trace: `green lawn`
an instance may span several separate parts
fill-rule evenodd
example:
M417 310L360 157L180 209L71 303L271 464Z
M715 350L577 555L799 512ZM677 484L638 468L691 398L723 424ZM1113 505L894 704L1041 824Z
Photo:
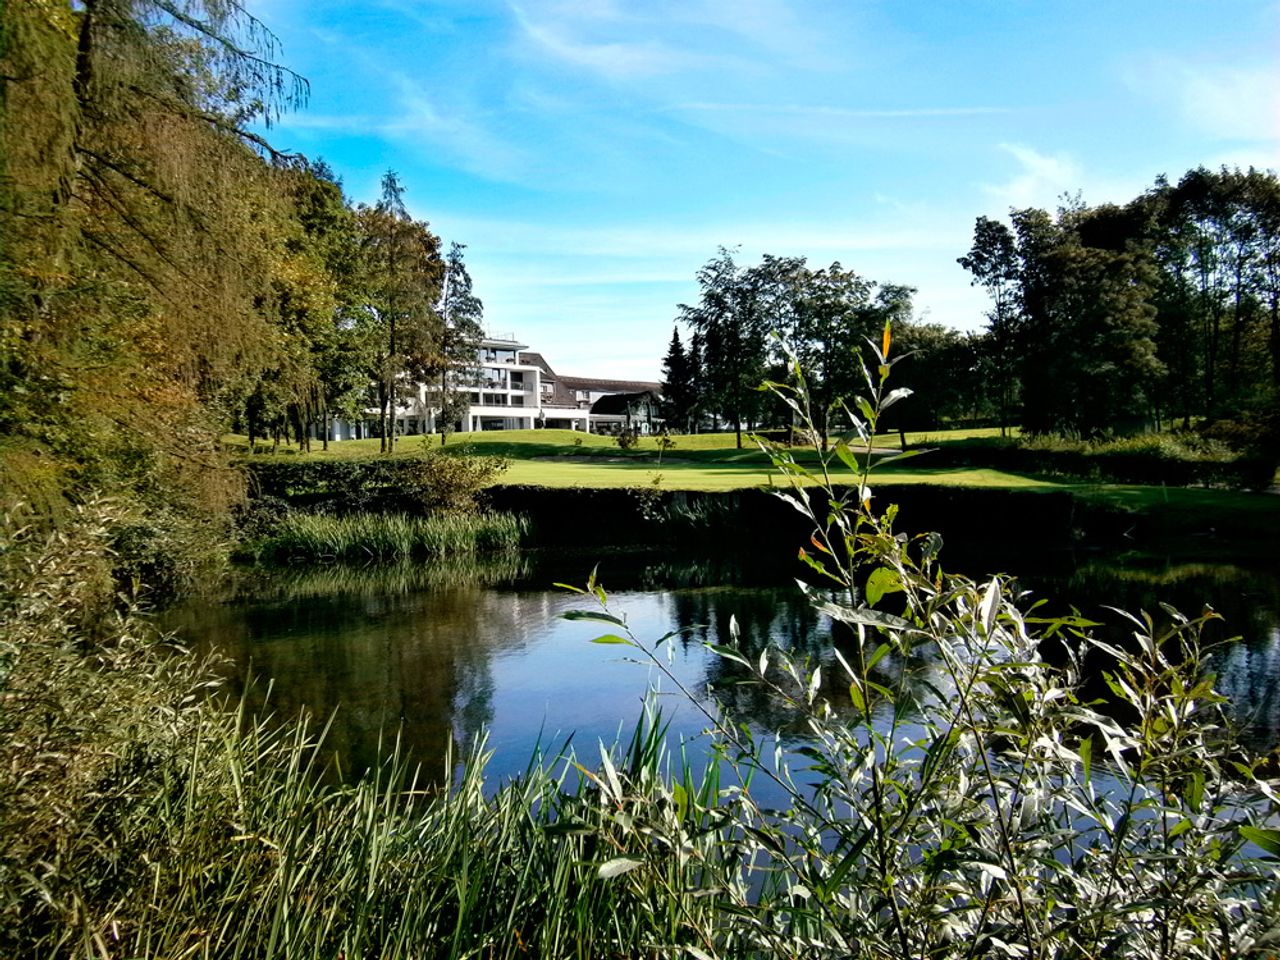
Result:
M547 429L495 431L453 434L447 443L452 446L467 445L479 452L521 459L549 456L598 456L614 458L621 456L651 459L659 452L657 437L643 437L630 451L623 451L611 437L566 430ZM742 451L737 449L733 432L672 436L673 446L664 455L665 459L732 460L745 456L760 456L757 446L744 434ZM953 442L999 437L999 428L977 428L909 433L907 439L911 446L934 446ZM376 439L331 442L326 452L318 441L313 442L309 456L328 457L362 457L380 453L380 441ZM425 445L439 446L438 435L402 437L396 443L396 455L419 452ZM897 432L879 434L873 443L877 449L894 450L901 449ZM242 435L232 435L223 439L227 446L247 452L248 440ZM298 455L297 446L282 444L278 451L280 455ZM258 453L269 451L271 445L258 441Z

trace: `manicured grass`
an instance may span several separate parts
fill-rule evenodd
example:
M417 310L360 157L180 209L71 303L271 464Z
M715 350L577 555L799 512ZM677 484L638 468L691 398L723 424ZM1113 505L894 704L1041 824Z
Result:
M656 437L642 437L632 450L622 450L613 437L560 429L467 432L451 434L446 447L468 446L480 453L525 459L536 456L630 456L638 458L653 458L660 452ZM744 432L742 450L737 450L735 434L724 432L673 436L674 446L663 454L664 458L681 458L711 456L717 458L743 454L759 455L758 449ZM317 457L359 457L381 454L380 439L331 441L328 450L323 450L320 441L314 441L309 455ZM908 442L912 445L999 436L999 429L981 429L908 434ZM396 443L395 456L419 452L424 445L439 446L438 435L401 437ZM248 452L248 439L240 434L224 437L226 446L241 452ZM876 438L876 447L900 449L898 433L885 433ZM297 446L282 444L276 452L280 455L298 455ZM259 441L256 447L259 453L270 451L270 445Z
M742 462L692 463L615 462L594 463L515 460L501 478L502 484L556 487L585 487L608 488L652 485L655 477L660 477L660 488L671 490L723 491L776 485L779 478L766 458L759 456ZM911 469L905 466L898 468L887 466L873 473L872 484L909 484L926 483L960 486L1020 489L1061 489L1065 485L983 468L947 469ZM835 475L836 482L855 482L856 476L842 467Z

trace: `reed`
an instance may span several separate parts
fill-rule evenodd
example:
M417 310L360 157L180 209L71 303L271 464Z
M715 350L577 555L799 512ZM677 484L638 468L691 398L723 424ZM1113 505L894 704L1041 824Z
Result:
M492 512L464 513L442 513L425 516L396 513L364 513L340 515L292 512L281 517L267 536L247 546L244 552L258 559L282 561L358 561L460 556L516 549L528 531L528 519L516 515Z

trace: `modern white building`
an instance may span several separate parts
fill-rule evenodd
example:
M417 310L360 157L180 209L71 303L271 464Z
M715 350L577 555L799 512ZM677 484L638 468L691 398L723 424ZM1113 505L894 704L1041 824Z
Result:
M562 376L556 373L540 353L528 351L528 345L518 341L513 334L489 333L480 343L474 368L456 374L450 388L469 396L470 404L457 428L462 431L555 428L614 434L632 426L644 435L659 430L662 422L659 411L660 384L653 382ZM419 383L416 397L397 408L397 427L402 436L436 432L436 413L430 402L430 387ZM330 440L377 436L377 411L369 411L370 418L360 421L334 421Z

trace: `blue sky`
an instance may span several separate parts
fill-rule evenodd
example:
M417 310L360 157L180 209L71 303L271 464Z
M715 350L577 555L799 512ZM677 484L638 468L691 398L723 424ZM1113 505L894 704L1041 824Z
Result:
M565 374L656 378L679 304L697 298L694 272L722 246L740 246L744 262L766 253L806 256L814 266L838 261L868 278L916 286L918 315L962 329L980 327L985 301L954 261L968 250L974 218L1032 204L1054 209L1063 193L1080 191L1087 203L1129 200L1162 172L1174 179L1196 164L1280 167L1280 2L1026 0L815 2L804 0L519 0L381 0L359 4L321 0L262 0L249 6L282 40L284 61L312 82L308 108L283 118L269 134L276 145L329 160L355 201L374 201L382 172L395 168L406 185L408 206L446 240L463 242L490 329L515 333Z

